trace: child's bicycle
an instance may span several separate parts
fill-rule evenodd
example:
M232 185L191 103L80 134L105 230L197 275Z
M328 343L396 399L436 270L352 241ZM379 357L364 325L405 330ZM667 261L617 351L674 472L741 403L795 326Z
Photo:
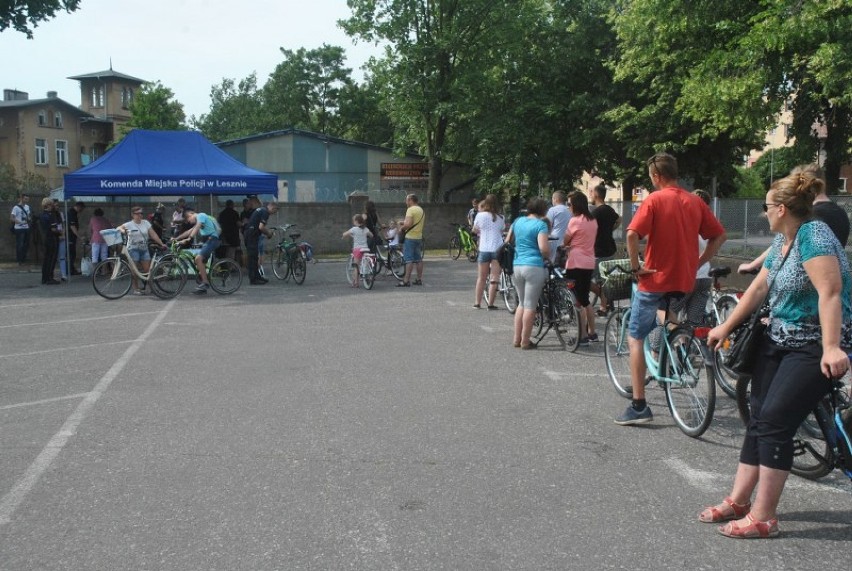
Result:
M454 223L449 224L457 228L457 233L450 240L448 247L448 251L449 255L453 260L457 260L461 255L463 251L469 261L476 262L478 257L478 248L475 237L469 226Z
M114 228L100 231L109 246L121 246L117 254L100 262L92 269L92 281L95 291L104 298L112 300L124 297L130 291L134 276L142 284L147 284L155 295L162 299L170 299L179 294L187 280L177 261L171 254L163 254L159 251L154 254L149 271L145 273L140 271L128 253L127 244L127 236Z
M708 354L705 340L710 328L704 327L695 328L687 324L675 324L667 318L644 340L644 354L647 367L646 385L654 379L665 390L667 405L677 426L688 436L697 437L703 434L712 422L715 406L715 376L713 372L712 359ZM629 306L614 311L607 320L604 337L605 343L604 349L607 372L618 394L629 399L633 396L631 379L628 325L631 311ZM667 316L673 294L666 294L665 299L665 312ZM619 266L611 270L630 275L628 267Z
M814 480L825 476L835 469L839 470L852 480L852 405L850 401L849 388L839 379L832 379L832 384L829 394L824 397L799 427L793 441L794 453L791 472L801 477ZM736 397L739 415L747 427L751 417L750 393L751 389L751 377L741 377L737 383Z
M240 288L242 281L242 273L239 265L229 258L216 259L215 255L211 255L206 262L206 270L210 287L219 294L232 294ZM193 248L181 248L178 242L172 240L169 247L172 255L176 258L181 272L184 276L184 285L187 277L191 277L197 282L201 280L194 260L199 250ZM182 283L179 292L184 288Z
M281 237L272 254L272 269L277 279L287 281L292 276L295 283L299 286L305 282L307 267L307 257L303 248L295 241L302 235L298 232L286 234L287 230L297 225L295 224L287 224L272 229L273 234L280 233Z
M369 248L362 248L361 251L362 256L360 262L356 262L354 254L350 254L349 260L346 265L347 276L347 280L350 286L354 286L356 271L361 284L364 288L368 290L372 289L375 279L376 274L380 271L380 267L376 254L370 251Z

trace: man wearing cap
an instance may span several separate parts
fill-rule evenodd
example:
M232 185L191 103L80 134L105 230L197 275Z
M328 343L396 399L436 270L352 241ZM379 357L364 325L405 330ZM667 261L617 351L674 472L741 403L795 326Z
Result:
M178 242L191 243L195 236L199 236L203 244L200 253L194 258L201 282L192 293L197 294L206 294L210 286L205 264L209 258L220 245L219 227L214 218L208 214L197 212L190 206L184 206L183 211L185 221L193 226L175 238Z

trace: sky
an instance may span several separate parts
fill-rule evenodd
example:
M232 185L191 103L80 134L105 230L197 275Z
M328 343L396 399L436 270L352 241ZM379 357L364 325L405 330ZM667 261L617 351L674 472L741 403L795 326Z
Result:
M354 43L335 23L346 18L351 14L345 0L82 0L79 10L70 14L63 12L34 29L34 37L31 41L22 33L8 29L0 34L0 89L15 89L28 93L31 99L44 98L48 91L57 91L60 98L76 106L80 105L79 83L66 77L107 70L112 62L112 70L148 81L159 81L174 92L176 100L183 105L187 118L207 113L210 105L210 89L226 78L241 80L256 71L259 87L263 86L276 65L284 60L280 49L319 48L323 43L344 47L354 80L359 81L364 77L359 68L373 55L379 55L380 49L366 42Z

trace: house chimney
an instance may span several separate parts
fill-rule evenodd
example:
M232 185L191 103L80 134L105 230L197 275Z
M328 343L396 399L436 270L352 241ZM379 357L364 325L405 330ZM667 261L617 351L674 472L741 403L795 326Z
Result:
M13 101L28 100L28 93L26 92L19 91L15 89L4 89L3 94L3 101Z
M47 98L57 98L58 94L57 91L48 91L47 94Z

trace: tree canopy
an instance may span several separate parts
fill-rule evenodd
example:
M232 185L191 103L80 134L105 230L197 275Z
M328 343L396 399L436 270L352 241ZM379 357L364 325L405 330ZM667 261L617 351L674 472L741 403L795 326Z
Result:
M0 2L0 33L10 28L23 33L29 38L33 38L33 30L41 22L53 18L58 12L63 10L69 13L77 10L81 0L17 0Z

